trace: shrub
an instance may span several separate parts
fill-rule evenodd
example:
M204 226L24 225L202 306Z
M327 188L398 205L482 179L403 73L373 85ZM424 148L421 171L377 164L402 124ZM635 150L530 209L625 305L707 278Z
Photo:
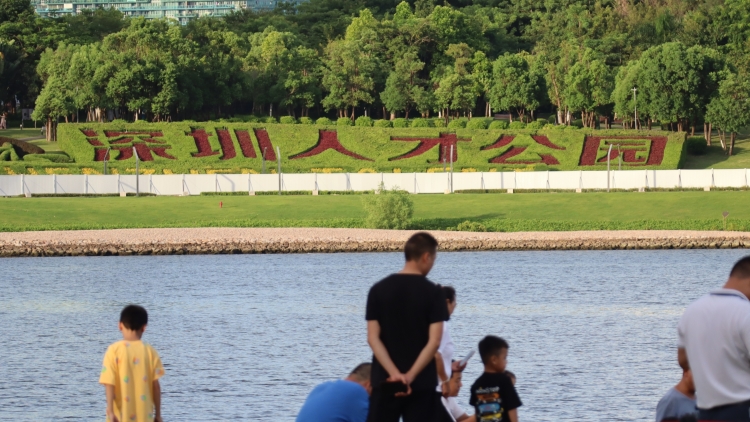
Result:
M23 157L23 161L43 161L59 163L70 163L74 161L71 158L65 154L47 153L43 154L28 154Z
M467 220L457 225L455 231L482 232L486 232L487 228L483 224L476 222L469 221Z
M418 128L423 128L430 127L430 121L426 119L422 118L416 118L418 119L413 119L411 123L411 127Z
M512 129L522 129L526 128L526 124L520 121L514 121L509 124L509 128Z
M374 121L374 125L375 127L390 128L392 125L390 120L382 119Z
M269 116L265 117L262 120L263 123L273 124L278 123L276 118Z
M703 155L708 151L708 147L706 142L703 137L688 137L685 143L686 150L688 154L693 155Z
M471 129L486 129L488 128L488 124L487 120L488 119L476 117L478 118L473 118L466 124L466 128Z
M279 118L279 122L282 124L295 124L297 123L295 118L291 116L283 116Z
M414 204L408 192L396 188L387 191L382 183L376 192L378 195L366 195L362 197L363 205L367 214L366 223L368 227L379 229L406 229L412 218L414 209Z
M316 120L316 124L319 125L331 125L333 124L332 120L326 117L321 117Z
M341 117L337 119L336 124L338 126L353 126L353 123L351 119L347 117Z
M543 120L542 122L538 121L531 122L526 125L527 130L528 129L537 130L543 128L546 123L547 122Z
M573 126L577 128L583 128L583 123L581 119L576 119L571 122L571 126Z
M448 125L448 128L452 128L457 129L466 127L466 121L465 121L461 119L455 119L451 121L450 121Z
M129 123L126 120L122 119L114 119L110 122L113 124L124 124Z
M392 121L392 127L397 128L404 128L408 127L408 123L407 119L403 118L397 118L393 120Z
M315 123L313 119L309 117L302 117L298 120L300 124L311 125Z
M355 121L355 126L368 127L372 127L374 122L372 118L368 116L359 116Z
M445 119L441 118L436 118L438 119L433 119L433 123L434 127L440 127L438 128L446 127L446 124Z
M490 129L497 130L503 130L508 129L508 122L503 120L493 120L489 126Z
M556 125L556 116L555 114L551 114L546 120L546 122L554 125L555 123Z
M245 122L252 123L256 123L260 121L260 120L257 116L251 115L246 117Z

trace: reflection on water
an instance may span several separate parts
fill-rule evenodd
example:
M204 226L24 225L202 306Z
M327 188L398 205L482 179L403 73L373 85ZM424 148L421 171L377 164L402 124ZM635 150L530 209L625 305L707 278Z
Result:
M189 421L270 419L291 422L308 392L319 381L345 376L355 365L370 358L365 335L364 306L369 285L401 266L402 254L348 254L35 258L0 259L0 310L0 421L103 420L103 388L97 384L101 359L108 343L118 340L117 321L121 307L132 301L148 308L151 322L144 337L160 351L168 373L163 380L165 420ZM457 287L459 305L450 323L459 356L467 354L484 334L500 334L510 342L509 368L518 375L518 390L525 405L519 411L523 420L546 421L644 420L653 418L656 401L681 375L675 361L676 322L687 303L723 281L729 268L745 251L714 250L710 251L610 251L441 253L431 279ZM469 386L482 370L479 359L474 357L466 371L460 401L466 406Z

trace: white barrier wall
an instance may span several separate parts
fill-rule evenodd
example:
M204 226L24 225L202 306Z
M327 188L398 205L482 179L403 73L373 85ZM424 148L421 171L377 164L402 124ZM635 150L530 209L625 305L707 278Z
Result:
M203 192L259 192L278 191L280 184L283 191L363 191L377 189L381 182L388 189L399 188L412 193L442 193L459 190L488 189L546 190L607 189L609 176L609 188L615 189L666 188L735 188L748 187L748 169L743 169L710 170L650 170L596 171L495 172L452 173L376 173L290 174L228 174L142 175L137 177L133 175L0 175L0 196L16 196L28 194L110 194L143 192L159 195L199 195Z

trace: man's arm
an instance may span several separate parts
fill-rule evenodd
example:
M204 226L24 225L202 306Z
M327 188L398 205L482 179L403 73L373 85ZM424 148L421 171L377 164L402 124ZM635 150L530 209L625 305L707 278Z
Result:
M429 363L434 358L441 341L443 329L443 322L441 321L430 324L429 329L429 337L428 342L420 353L416 360L413 364L409 371L405 374L408 380L409 385L416 377Z
M375 357L391 378L409 384L400 378L404 376L395 365L390 357L388 351L380 338L380 334L381 328L377 320L367 320L367 339Z
M106 414L110 422L119 422L119 420L114 413L115 386L110 384L105 384L106 406Z
M508 418L510 422L518 422L518 416L517 409L514 409L507 412Z
M441 382L441 390L444 397L450 397L450 390L449 378L445 370L442 355L439 351L435 353L435 358L438 376L438 377Z
M161 393L160 384L158 380L153 380L153 399L155 415L154 422L163 422L160 414L161 402Z

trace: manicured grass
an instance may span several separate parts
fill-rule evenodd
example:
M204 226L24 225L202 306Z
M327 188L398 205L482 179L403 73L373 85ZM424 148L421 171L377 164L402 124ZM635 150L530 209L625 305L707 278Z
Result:
M481 222L491 231L632 229L722 229L722 211L730 211L728 229L750 230L750 191L725 191L720 192L574 193L417 195L412 196L415 203L415 219L411 227L418 229L449 229L466 220ZM14 198L0 199L0 213L8 217L0 221L0 231L155 227L363 227L364 213L360 195L334 196L264 196L198 197Z
M721 146L718 134L712 135L712 145L706 154L698 156L686 155L682 168L691 169L708 169L712 168L721 169L750 168L750 127L737 135L737 139L735 143L734 154L728 157ZM729 142L728 135L727 142Z
M15 138L25 138L38 137L42 136L39 129L34 129L33 126L30 128L26 128L22 130L15 125L15 127L4 130L0 130L0 136Z
M45 152L58 152L62 151L58 142L49 142L44 139L39 139L41 140L37 140L27 141L30 143L38 146L45 150Z

